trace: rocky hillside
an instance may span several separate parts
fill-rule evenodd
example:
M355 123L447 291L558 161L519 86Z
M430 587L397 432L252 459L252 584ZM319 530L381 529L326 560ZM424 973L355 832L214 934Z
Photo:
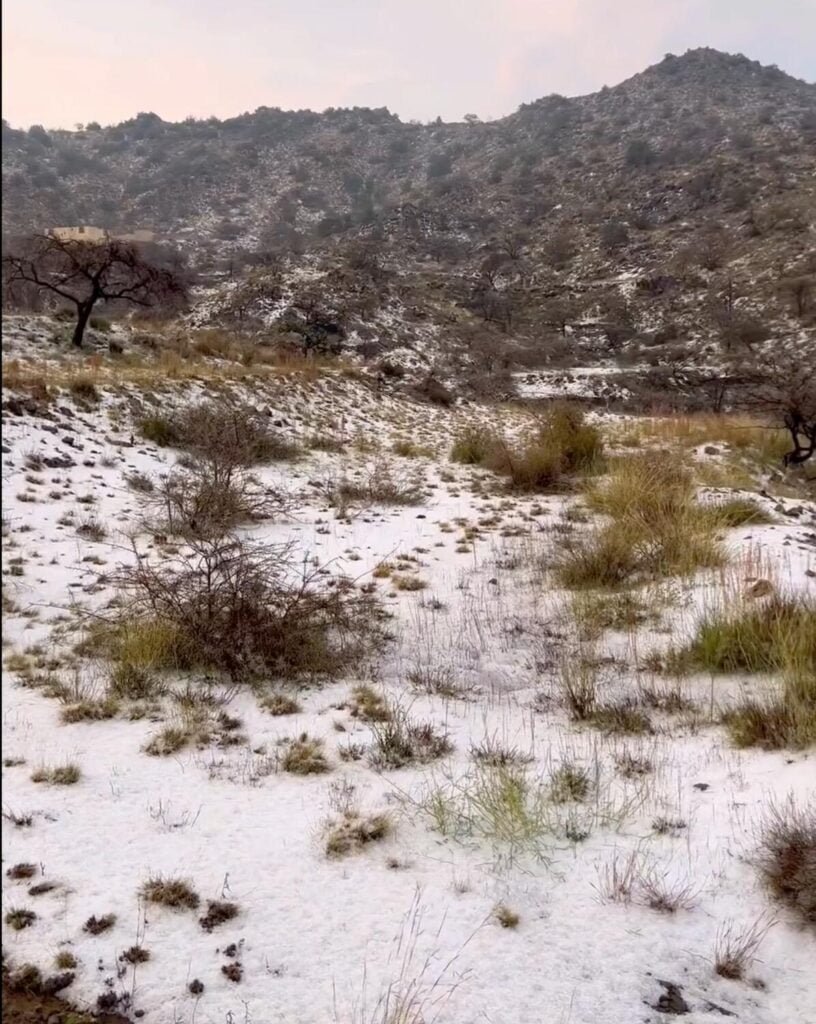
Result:
M581 98L544 97L493 123L404 123L384 108L286 112L268 107L230 119L167 123L147 112L119 125L72 132L18 131L4 124L4 229L11 235L58 224L93 223L115 230L149 228L186 251L208 291L193 320L283 330L316 347L354 346L367 356L388 352L435 366L441 361L478 372L605 356L669 363L692 352L698 360L777 337L813 338L816 297L816 87L740 56L705 49L666 59L615 87Z

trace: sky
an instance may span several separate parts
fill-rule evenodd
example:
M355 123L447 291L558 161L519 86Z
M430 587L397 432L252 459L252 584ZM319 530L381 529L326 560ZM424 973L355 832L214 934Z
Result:
M331 106L386 106L404 120L459 120L468 112L487 119L509 114L521 104L553 92L577 96L620 81L671 54L702 45L743 54L812 82L816 77L816 0L299 0L4 0L3 11L2 115L16 127L68 128L92 120L108 125L150 110L167 120L209 116L228 117L262 106L321 110Z

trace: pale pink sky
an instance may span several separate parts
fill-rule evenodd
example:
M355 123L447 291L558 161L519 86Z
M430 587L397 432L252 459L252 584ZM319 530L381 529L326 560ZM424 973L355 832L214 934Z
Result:
M166 119L234 115L262 105L322 110L328 106L387 106L403 118L459 120L468 111L487 119L511 112L518 104L552 92L575 95L618 82L670 53L704 45L748 55L812 82L816 76L816 0L450 0L97 0L5 0L3 7L3 116L16 126L72 127L76 121L118 122L142 111L154 111Z

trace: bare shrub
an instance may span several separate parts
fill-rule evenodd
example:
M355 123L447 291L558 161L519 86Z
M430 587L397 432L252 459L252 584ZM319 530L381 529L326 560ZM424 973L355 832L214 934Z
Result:
M286 504L284 497L275 489L263 487L254 478L238 467L222 468L212 461L195 461L173 471L158 483L147 498L148 526L153 532L183 537L219 537L242 524L271 519L285 510Z
M392 464L384 460L380 460L366 470L363 476L358 479L345 476L327 481L322 487L329 503L342 510L351 505L372 505L377 504L407 506L422 504L423 499L422 480L414 474L399 473Z
M272 430L268 417L250 405L219 401L202 403L185 409L168 418L155 418L142 422L142 431L158 444L179 447L222 471L292 458L299 452L297 446L282 438Z
M383 642L379 606L374 597L325 578L318 568L308 571L294 562L290 545L254 546L233 538L191 539L188 549L157 564L141 558L111 574L110 581L121 590L123 602L106 638L113 651L134 623L155 623L172 639L165 654L165 666L193 665L222 670L236 677L274 674L284 676L337 674Z

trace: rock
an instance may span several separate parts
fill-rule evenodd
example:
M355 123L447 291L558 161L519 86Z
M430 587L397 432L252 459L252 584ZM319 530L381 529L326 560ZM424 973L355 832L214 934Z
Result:
M705 455L715 455L719 454L719 450L717 447L710 445L706 445L703 450Z
M74 447L75 441L73 436L69 435L65 435L62 439L62 443L68 446Z
M768 579L758 579L748 587L746 595L752 598L759 598L767 596L774 592L773 584Z
M796 506L786 509L784 512L785 515L791 517L799 517L804 514L805 510L803 506Z
M666 990L664 994L660 996L653 1008L659 1012L674 1015L682 1015L690 1012L690 1007L683 997L680 987L676 984L659 979L657 979L659 983Z
M710 784L702 782L693 784L693 788L699 791L704 792L710 788Z

